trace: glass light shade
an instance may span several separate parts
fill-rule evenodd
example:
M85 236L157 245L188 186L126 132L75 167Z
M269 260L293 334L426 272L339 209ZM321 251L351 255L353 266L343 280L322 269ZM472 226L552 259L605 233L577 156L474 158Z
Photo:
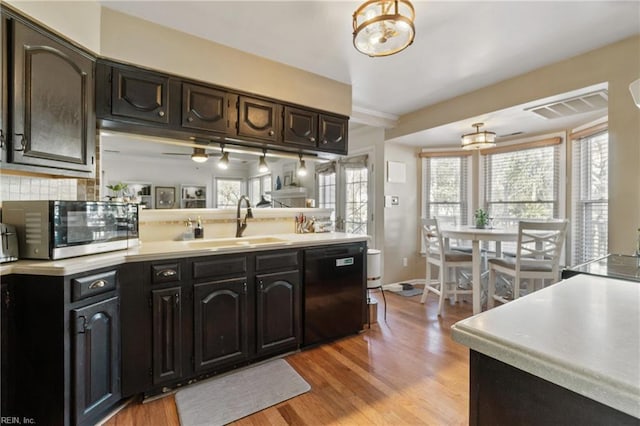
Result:
M221 169L225 170L228 169L229 165L229 153L227 152L223 152L221 157L218 162L218 168Z
M194 148L193 153L191 156L191 158L194 162L203 163L207 161L208 160L208 156L206 153L204 148Z
M297 171L297 175L303 177L307 175L307 170L305 162L305 160L300 159L300 162L299 167Z
M476 128L476 132L468 134L463 135L461 138L462 148L466 150L477 149L483 149L493 147L496 145L495 141L496 135L494 132L486 131L480 131L479 129L484 123L477 123L472 125L472 126Z
M415 13L413 6L408 0L369 0L362 4L353 14L353 43L357 50L371 57L386 56L402 51L413 42L415 35L415 29L414 25Z
M262 156L259 161L258 171L262 173L269 171L269 168L266 161L265 156Z

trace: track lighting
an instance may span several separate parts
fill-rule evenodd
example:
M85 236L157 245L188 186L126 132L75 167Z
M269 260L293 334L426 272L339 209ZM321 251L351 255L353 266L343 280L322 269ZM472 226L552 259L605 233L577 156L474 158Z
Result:
M262 173L268 172L269 170L269 168L266 161L266 149L263 150L263 155L260 159L259 162L258 171Z
M299 154L300 163L297 171L297 175L301 177L303 177L307 175L307 170L305 162L302 157L302 154Z
M220 144L221 150L222 155L218 162L218 168L224 170L228 169L229 165L229 153L224 151L224 144Z
M191 155L191 159L195 162L202 163L206 162L208 160L208 156L206 153L204 148L194 148L193 150L193 154Z

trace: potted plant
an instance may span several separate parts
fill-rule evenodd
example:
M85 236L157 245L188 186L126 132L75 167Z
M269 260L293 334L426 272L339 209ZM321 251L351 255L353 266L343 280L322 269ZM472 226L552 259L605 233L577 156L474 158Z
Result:
M107 185L107 188L112 191L114 195L108 197L112 201L123 201L123 195L124 191L128 188L128 184L120 182L111 185Z
M489 219L488 214L486 211L481 208L480 208L475 211L474 216L476 228L483 229L487 224Z

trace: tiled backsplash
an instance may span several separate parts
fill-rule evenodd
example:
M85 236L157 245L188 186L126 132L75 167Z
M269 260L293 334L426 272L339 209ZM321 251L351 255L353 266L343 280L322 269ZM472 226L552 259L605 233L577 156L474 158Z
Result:
M36 200L40 199L63 200L95 200L95 183L93 180L79 179L53 179L36 177L5 175L0 175L0 200Z

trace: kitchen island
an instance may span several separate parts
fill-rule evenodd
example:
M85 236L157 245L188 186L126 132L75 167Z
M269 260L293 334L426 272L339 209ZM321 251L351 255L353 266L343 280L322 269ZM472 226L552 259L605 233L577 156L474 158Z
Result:
M585 275L578 275L517 300L459 322L452 327L453 339L470 348L470 425L499 424L638 424L640 420L640 287L637 282Z

